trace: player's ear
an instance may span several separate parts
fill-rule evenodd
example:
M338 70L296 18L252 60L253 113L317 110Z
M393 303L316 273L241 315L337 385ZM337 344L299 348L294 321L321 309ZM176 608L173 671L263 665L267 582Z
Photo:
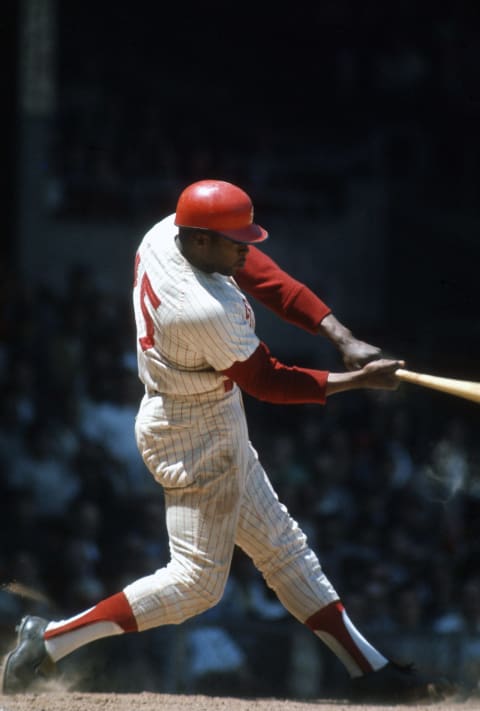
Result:
M195 231L193 236L195 244L200 247L203 247L209 244L211 240L211 236L208 232L199 230Z

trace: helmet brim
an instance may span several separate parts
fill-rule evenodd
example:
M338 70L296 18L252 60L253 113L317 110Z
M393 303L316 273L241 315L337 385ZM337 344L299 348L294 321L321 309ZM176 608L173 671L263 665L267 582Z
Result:
M220 234L235 242L248 243L256 243L264 241L268 238L268 232L258 224L253 223L243 228L224 230L216 230Z

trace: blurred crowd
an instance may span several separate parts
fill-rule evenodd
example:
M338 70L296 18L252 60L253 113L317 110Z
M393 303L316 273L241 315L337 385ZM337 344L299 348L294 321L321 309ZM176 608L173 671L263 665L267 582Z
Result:
M73 267L63 294L44 286L31 287L10 273L3 276L0 330L0 482L2 502L0 564L1 582L23 585L19 595L4 587L0 592L0 624L3 631L12 630L18 616L26 610L47 610L50 616L70 615L121 589L124 584L163 565L168 559L162 493L138 457L132 426L141 393L137 373L131 304L100 289L88 268ZM325 408L310 406L275 407L246 398L252 440L283 501L299 521L354 620L365 633L379 638L408 633L436 635L469 634L480 640L480 495L479 446L468 410L455 410L436 396L402 386L396 393L358 392L332 397ZM237 550L224 600L185 629L190 676L177 682L185 688L209 674L234 671L234 679L258 655L262 638L271 650L275 633L284 639L275 649L292 651L291 640L299 623L291 621L246 557ZM148 648L156 636L141 636ZM278 675L279 662L272 656L272 667ZM179 655L186 653L175 637ZM151 661L155 654L142 650ZM261 678L268 682L268 669Z
M143 218L171 203L180 189L197 178L220 175L252 190L258 206L296 204L309 201L310 209L341 210L351 177L405 177L422 182L426 194L444 182L451 199L470 202L477 195L478 143L478 42L468 3L458 2L454 8L430 8L409 0L396 4L394 10L375 0L359 5L351 0L320 3L294 18L280 7L272 24L271 13L255 4L251 23L248 7L227 23L228 33L217 32L225 11L220 2L189 9L189 16L179 18L171 6L163 20L181 30L181 41L176 44L175 35L159 37L152 4L146 3L145 13L116 14L95 6L96 24L92 26L90 13L71 5L59 19L64 32L58 106L52 138L51 182L47 201L52 212L82 218ZM210 65L196 56L199 33L203 43L215 47L215 61ZM85 33L91 37L89 54L82 52ZM110 52L104 51L108 34ZM151 12L152 23L144 21Z

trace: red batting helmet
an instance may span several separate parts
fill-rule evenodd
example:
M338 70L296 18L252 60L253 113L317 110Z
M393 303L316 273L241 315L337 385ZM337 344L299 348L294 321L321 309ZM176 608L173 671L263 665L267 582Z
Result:
M268 238L268 232L253 222L253 206L250 197L238 187L230 183L219 180L201 180L186 187L179 197L176 208L175 225L180 226L210 230L220 233L231 240L248 243L260 242Z

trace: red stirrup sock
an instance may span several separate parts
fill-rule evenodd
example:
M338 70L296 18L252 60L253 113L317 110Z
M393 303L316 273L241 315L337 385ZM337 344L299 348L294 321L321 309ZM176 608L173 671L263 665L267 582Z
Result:
M306 620L305 624L325 643L344 665L351 676L356 677L378 669L386 665L388 660L367 641L354 626L347 614L344 607L340 601L335 601L321 609Z
M99 639L129 632L134 632L138 630L138 626L129 603L123 591L108 598L86 611L66 620L58 621L53 621L48 624L44 634L45 646L49 655L55 662L81 647Z
M53 622L49 624L44 635L44 639L49 639L85 626L101 622L112 622L119 626L123 632L133 632L138 630L138 626L129 603L124 593L120 592L102 601L92 608L67 620L59 622Z

